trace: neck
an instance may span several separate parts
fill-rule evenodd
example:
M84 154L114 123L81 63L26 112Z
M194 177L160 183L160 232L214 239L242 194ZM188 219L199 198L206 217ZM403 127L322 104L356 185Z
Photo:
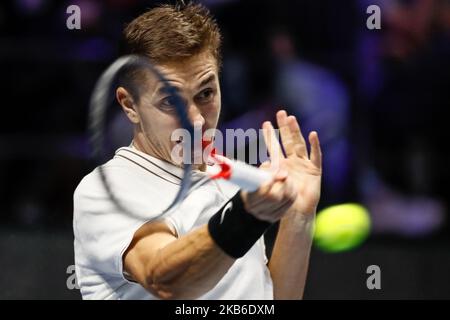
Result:
M132 144L136 149L140 151L156 158L170 162L172 162L165 158L161 152L157 149L161 149L162 148L157 148L148 142L146 138L142 132L135 132L133 139Z

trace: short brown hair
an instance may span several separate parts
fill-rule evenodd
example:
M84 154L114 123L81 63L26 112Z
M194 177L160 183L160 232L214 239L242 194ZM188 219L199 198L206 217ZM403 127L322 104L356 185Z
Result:
M202 52L205 50L209 50L220 66L221 60L220 52L221 38L220 32L217 24L207 8L199 4L188 3L190 4L170 5L162 5L152 9L142 14L127 25L124 31L125 43L129 54L138 54L146 56L154 63L164 63L181 60Z

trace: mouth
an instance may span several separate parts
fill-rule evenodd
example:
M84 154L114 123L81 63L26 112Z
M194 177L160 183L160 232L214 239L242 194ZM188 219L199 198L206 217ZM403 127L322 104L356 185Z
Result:
M207 133L207 129L203 127L192 137L188 134L180 135L175 138L172 142L172 152L175 151L176 157L181 157L183 162L187 163L196 164L211 164L211 155L215 154L214 141L215 143L215 136Z

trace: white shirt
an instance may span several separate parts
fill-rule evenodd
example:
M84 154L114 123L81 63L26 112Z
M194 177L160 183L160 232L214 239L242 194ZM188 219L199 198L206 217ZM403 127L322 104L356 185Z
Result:
M76 275L83 299L158 299L137 283L129 281L124 277L122 256L129 245L135 232L144 224L158 216L172 201L177 193L182 176L182 169L141 152L129 146L118 150L114 158L103 166L108 182L117 198L132 215L119 210L109 197L102 183L98 168L83 178L74 193L74 216L73 220ZM273 299L273 286L268 268L263 236L261 237L246 255L236 261L215 287L199 298L201 299ZM174 228L179 237L203 225L238 192L238 188L225 181L218 180L209 182L190 193L181 204L158 220L164 221ZM194 180L204 176L203 172L193 170L192 175Z

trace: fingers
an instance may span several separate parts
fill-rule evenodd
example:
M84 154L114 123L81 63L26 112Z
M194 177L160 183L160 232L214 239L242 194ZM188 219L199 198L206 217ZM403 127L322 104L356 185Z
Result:
M259 219L272 222L279 221L286 212L294 202L297 196L297 194L293 184L287 177L282 179L275 178L269 183L263 186L255 192L251 193L242 193L242 194L246 208L249 212Z
M266 199L269 194L274 193L277 187L274 190L274 186L278 184L282 184L286 180L288 175L287 171L283 170L278 170L274 175L271 180L265 183L259 188L255 192L248 193L247 197L254 207L257 207L261 203L265 203Z
M294 144L294 149L297 155L298 156L304 158L308 158L306 143L297 120L296 117L291 115L287 118L288 124L288 126L290 130Z
M262 127L263 131L264 140L267 147L272 164L272 165L277 163L275 162L282 157L283 157L282 151L279 142L278 138L272 125L270 121L265 121L267 122L264 122Z
M264 169L269 169L271 165L270 162L271 161L265 161L262 163L261 164L259 168Z
M319 138L317 132L313 131L309 134L309 141L311 146L310 159L313 164L318 168L321 169L322 167L322 156Z
M281 182L285 180L288 176L288 172L285 170L281 169L277 171L275 175L275 181L279 181Z
M292 134L288 124L288 118L287 114L285 110L281 110L276 113L278 127L279 127L281 135L282 144L286 153L286 156L290 157L288 156L295 154L295 150L294 148L295 146Z

